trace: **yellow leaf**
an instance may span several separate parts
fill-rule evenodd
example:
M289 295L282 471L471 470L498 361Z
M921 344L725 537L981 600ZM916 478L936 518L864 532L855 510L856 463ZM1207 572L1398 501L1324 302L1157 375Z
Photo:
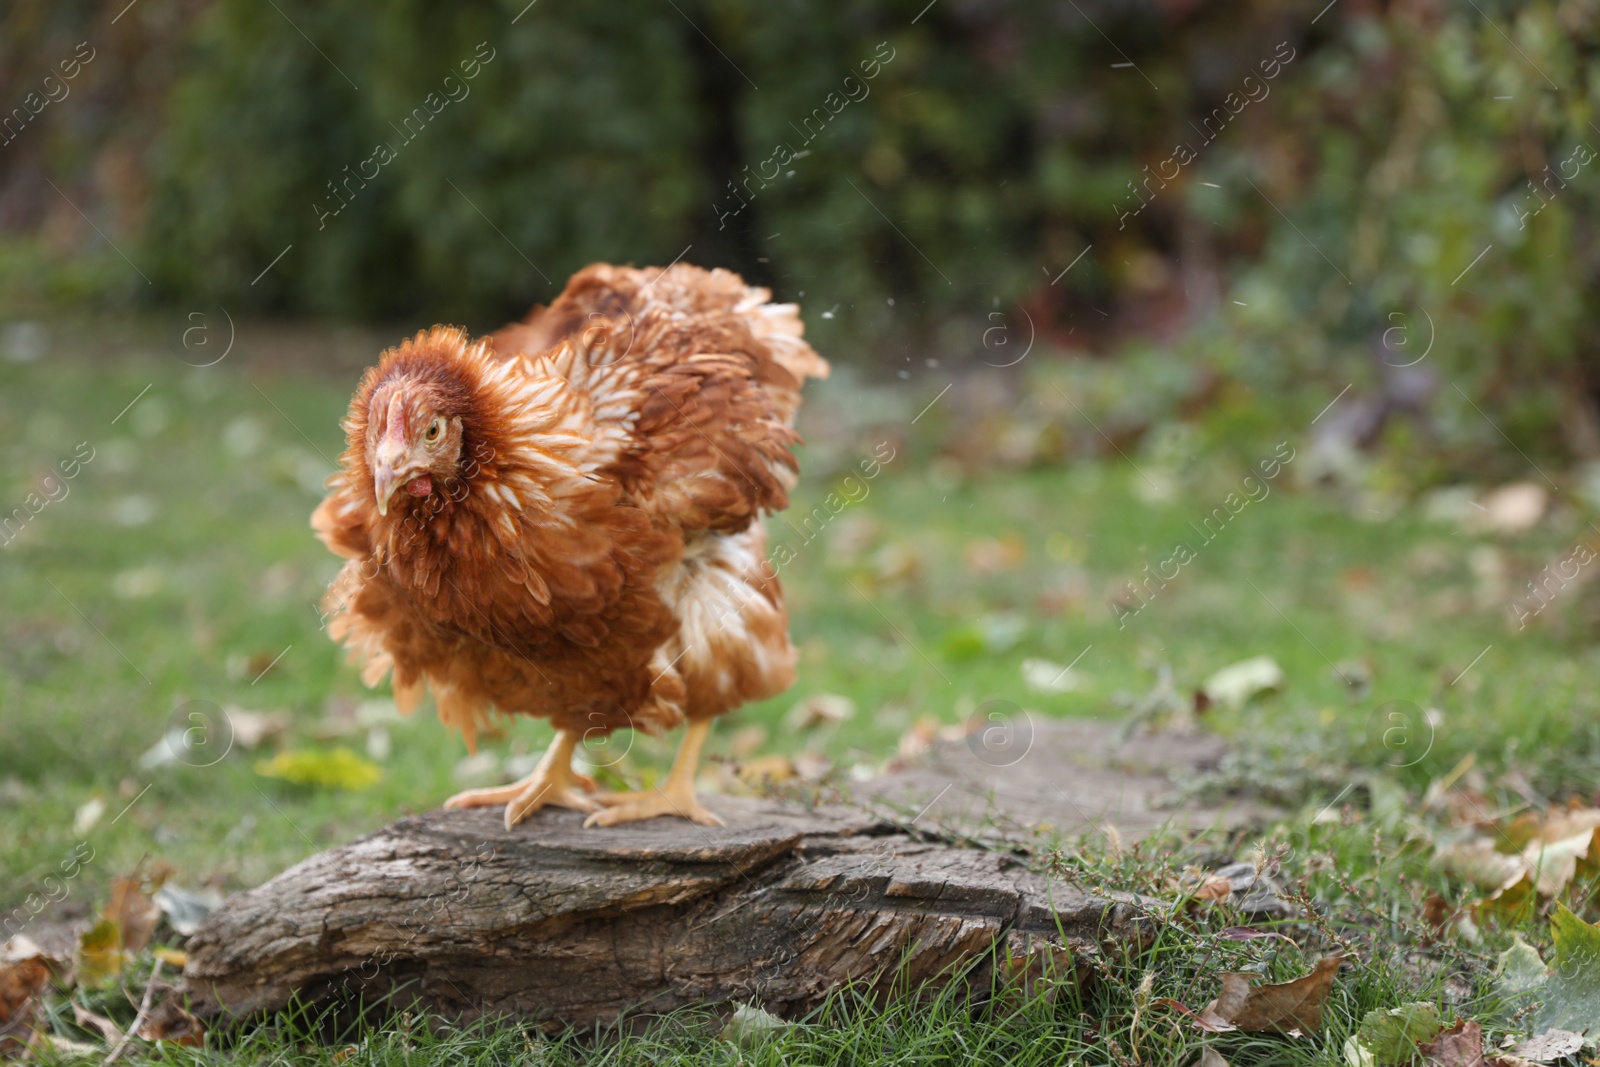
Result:
M122 934L119 925L111 919L103 919L80 937L77 962L77 978L80 985L91 988L100 986L121 973L124 962Z
M152 954L158 959L180 970L186 966L188 957L186 951L165 947L156 947L152 949Z
M379 767L343 746L331 749L286 750L269 759L256 762L254 768L257 774L301 785L352 790L367 788L380 780L383 775Z

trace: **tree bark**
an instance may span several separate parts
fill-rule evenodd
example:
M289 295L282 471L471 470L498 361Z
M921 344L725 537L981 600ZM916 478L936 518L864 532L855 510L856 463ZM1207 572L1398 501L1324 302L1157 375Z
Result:
M252 1015L284 1008L295 994L310 1004L369 1003L386 994L456 1017L508 1012L549 1026L601 1024L696 1003L754 1001L780 1016L801 1015L848 982L878 997L899 989L961 981L974 998L986 997L998 978L1032 984L1082 979L1086 958L1114 939L1137 939L1143 926L1129 902L1100 898L1025 868L1014 854L923 840L886 821L849 809L810 809L778 802L715 797L709 803L728 825L710 829L672 818L586 831L577 813L546 809L508 833L500 809L432 812L407 818L358 841L311 857L265 884L230 898L189 941L185 983L197 1015Z

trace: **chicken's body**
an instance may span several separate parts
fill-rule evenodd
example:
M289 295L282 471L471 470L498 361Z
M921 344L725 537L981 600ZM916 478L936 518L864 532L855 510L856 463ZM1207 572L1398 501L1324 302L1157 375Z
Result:
M457 807L506 802L508 826L547 802L596 812L590 822L610 823L671 813L710 820L693 796L693 767L710 718L784 690L793 682L795 657L777 576L766 558L762 514L784 508L797 471L792 423L805 377L826 375L828 366L802 339L798 311L726 272L679 266L662 271L594 265L577 274L551 306L475 344L457 329L435 328L389 351L362 381L345 424L350 444L312 523L325 544L348 560L328 596L331 635L347 644L371 685L392 669L397 704L409 712L428 686L445 723L465 733L470 746L493 711L549 718L559 733L539 772L516 786L453 797ZM652 795L590 798L569 764L576 741L628 727L658 733L688 721L690 730L672 776Z

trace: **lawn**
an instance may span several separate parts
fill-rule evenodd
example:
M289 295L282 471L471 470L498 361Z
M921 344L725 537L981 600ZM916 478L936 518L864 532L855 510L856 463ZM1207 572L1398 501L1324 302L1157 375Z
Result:
M1314 412L1260 415L1249 447L1211 447L1205 434L1154 434L1119 451L1028 469L954 446L961 417L950 395L912 422L945 381L899 389L835 380L809 394L811 444L789 523L773 526L803 665L795 691L728 716L715 731L707 785L735 789L754 758L788 756L833 789L880 768L908 733L963 723L985 700L1009 699L1039 716L1125 717L1166 671L1181 695L1233 662L1268 654L1284 669L1283 692L1205 712L1204 726L1235 740L1236 756L1213 781L1179 787L1255 793L1293 812L1285 823L1226 840L1158 840L1136 849L1067 841L1035 857L1080 880L1174 901L1183 868L1245 855L1260 842L1316 916L1291 930L1299 944L1221 939L1229 915L1176 910L1145 952L1108 962L1092 990L977 1020L952 1001L868 1011L843 998L824 1015L739 1054L707 1014L677 1018L640 1035L533 1039L517 1029L375 1028L348 1062L521 1062L533 1052L554 1062L1061 1062L1092 1048L1091 1062L1189 1063L1205 1036L1160 1000L1199 1007L1216 994L1215 972L1243 968L1287 980L1342 943L1352 954L1316 1040L1224 1034L1210 1040L1234 1063L1345 1062L1344 1043L1365 1013L1419 1000L1523 1034L1493 985L1492 966L1515 930L1549 954L1549 921L1539 903L1429 933L1428 918L1488 896L1437 856L1472 823L1420 798L1468 788L1497 826L1550 805L1594 802L1600 751L1593 592L1583 571L1521 630L1513 604L1534 605L1525 583L1597 537L1585 506L1563 492L1527 531L1496 534L1442 492L1389 484L1384 495L1307 484ZM397 718L384 691L367 692L322 631L317 602L337 566L306 523L339 450L353 370L269 370L245 356L190 368L151 341L105 359L105 331L62 335L41 361L0 365L0 508L24 508L0 554L0 906L11 915L85 842L93 855L43 918L98 909L114 877L162 868L172 884L232 891L258 884L301 857L437 803L464 785L502 780L549 738L542 723L519 722L473 757L430 714ZM273 756L343 750L380 772L365 789L316 788L260 773ZM604 775L638 784L663 772L675 740L622 736L588 753ZM790 725L790 708L815 693L849 697L854 717L818 729ZM293 1046L287 1023L234 1040L240 1062L262 1062ZM1042 691L1024 680L1026 660L1073 666L1071 692ZM1566 896L1583 918L1600 918L1588 896ZM221 707L251 712L230 729ZM190 740L173 760L170 732ZM331 1045L294 1062L325 1062Z

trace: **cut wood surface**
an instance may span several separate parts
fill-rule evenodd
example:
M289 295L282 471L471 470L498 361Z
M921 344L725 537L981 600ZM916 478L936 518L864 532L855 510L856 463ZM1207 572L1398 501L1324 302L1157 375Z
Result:
M1124 722L1089 719L1057 719L1018 710L991 727L981 721L964 741L941 741L911 765L852 786L853 799L866 807L904 818L916 817L917 825L992 842L1029 841L1042 832L1073 840L1086 837L1103 843L1112 831L1122 842L1135 841L1163 828L1180 832L1225 831L1271 822L1283 814L1253 800L1201 803L1178 797L1178 784L1218 767L1229 748L1221 738L1203 731L1130 731Z
M830 991L853 981L882 995L896 983L966 981L974 997L986 996L997 973L1031 983L1072 979L1086 955L1143 930L1137 909L1029 870L1012 854L918 839L889 821L849 808L811 809L771 800L712 797L708 805L728 823L718 829L671 818L587 831L578 813L547 809L507 832L499 809L439 811L408 817L365 838L311 857L263 885L230 898L189 942L185 981L198 1013L248 1015L283 1008L297 991L305 1002L367 1001L390 992L448 1014L512 1013L553 1026L592 1024L699 1003L752 1002L789 1017L817 1006Z

